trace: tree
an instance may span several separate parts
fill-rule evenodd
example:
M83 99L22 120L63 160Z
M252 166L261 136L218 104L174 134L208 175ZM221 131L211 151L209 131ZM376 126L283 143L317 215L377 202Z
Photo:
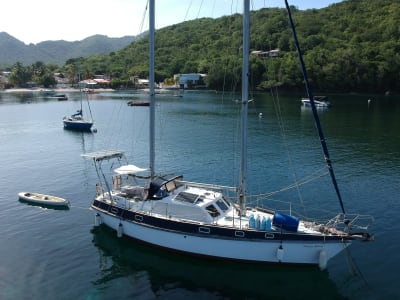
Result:
M32 71L30 67L24 67L22 63L18 62L13 66L12 71L9 77L9 82L15 86L20 87L25 87L27 83L27 82L31 81L32 77Z
M387 0L347 0L325 8L301 11L291 6L292 14L312 87L322 92L360 92L367 91L371 92L400 91L400 82L398 78L400 71L400 33L398 26L400 19L400 2ZM240 89L240 47L242 36L241 15L237 14L216 19L204 18L169 26L156 31L155 62L157 81L161 81L180 73L197 72L208 74L206 80L210 88L216 89L229 88ZM279 47L282 53L278 58L262 60L251 60L251 73L252 85L260 89L266 89L278 85L287 90L304 90L304 83L285 8L267 8L252 12L250 49L268 51ZM114 79L129 80L130 76L148 77L148 36L144 36L123 49L106 55L96 55L85 59L84 63L91 74L108 74ZM71 64L68 60L65 69Z
M39 84L46 88L53 86L55 86L57 83L55 79L53 74L49 72L47 72L41 76L37 82Z

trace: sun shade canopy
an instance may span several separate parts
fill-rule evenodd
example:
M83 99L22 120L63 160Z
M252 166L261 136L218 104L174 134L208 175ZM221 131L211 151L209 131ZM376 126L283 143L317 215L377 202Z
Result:
M149 170L147 169L140 168L134 165L124 165L118 168L114 169L115 172L121 175L132 175L145 171Z

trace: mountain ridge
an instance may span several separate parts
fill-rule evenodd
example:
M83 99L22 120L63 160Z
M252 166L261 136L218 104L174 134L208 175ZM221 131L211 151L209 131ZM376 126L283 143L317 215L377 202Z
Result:
M114 38L99 34L94 35L78 41L67 41L63 40L49 41L45 41L35 44L26 44L6 32L0 32L0 47L2 50L0 53L0 68L10 67L17 62L27 65L40 61L46 64L55 64L60 66L65 64L68 59L76 57L87 57L92 55L109 53L120 49L128 45L140 37L140 35L136 36L126 36L118 38Z

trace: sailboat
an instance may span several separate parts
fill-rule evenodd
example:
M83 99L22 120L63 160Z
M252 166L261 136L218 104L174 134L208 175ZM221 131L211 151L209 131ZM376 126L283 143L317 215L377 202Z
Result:
M244 0L242 89L241 110L241 153L240 186L233 187L185 181L181 175L156 175L154 168L155 149L154 131L155 109L154 84L154 0L150 0L149 10L150 30L150 135L149 168L141 168L125 162L124 151L106 150L82 154L84 158L93 159L100 182L96 184L96 194L90 208L95 212L95 226L103 224L115 230L119 237L126 236L153 246L176 252L202 257L229 260L262 263L317 265L323 270L330 259L348 247L354 240L370 240L371 236L367 232L369 226L359 226L358 222L362 216L340 213L325 223L319 223L282 212L263 208L246 206L247 191L246 184L247 165L246 160L248 88L249 52L249 0ZM106 180L102 168L104 161L116 162L120 163L110 181ZM236 200L231 200L229 193L236 195Z
M94 123L92 117L88 118L90 119L85 119L83 115L83 92L80 85L80 108L76 113L71 115L72 116L67 116L63 118L64 129L67 129L79 131L90 131ZM78 69L78 73L79 83L80 81L80 65L79 63ZM86 98L89 109L90 114L91 114L90 105L88 99L89 98Z

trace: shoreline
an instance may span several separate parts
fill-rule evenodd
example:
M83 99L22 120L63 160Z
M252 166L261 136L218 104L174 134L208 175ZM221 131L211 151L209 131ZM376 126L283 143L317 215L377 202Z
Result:
M8 89L0 90L0 92L10 93L17 92L52 92L56 93L63 92L80 92L81 90L77 88L57 88L53 89L37 88L11 88L13 89ZM109 89L100 88L98 89L91 90L93 92L113 91L115 89L107 88Z

